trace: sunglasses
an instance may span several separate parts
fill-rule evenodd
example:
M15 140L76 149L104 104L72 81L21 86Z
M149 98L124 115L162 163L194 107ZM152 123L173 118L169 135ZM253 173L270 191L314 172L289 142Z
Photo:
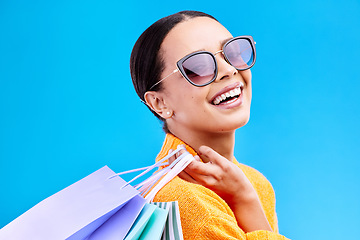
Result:
M193 85L199 87L205 86L211 83L216 79L218 72L217 62L215 58L215 54L222 53L226 61L236 69L239 71L245 70L250 68L254 65L256 58L255 42L251 36L240 36L231 39L224 44L222 50L213 53L206 51L198 51L185 56L177 62L177 68L173 72L156 83L150 88L150 90L167 78L179 71L186 80Z

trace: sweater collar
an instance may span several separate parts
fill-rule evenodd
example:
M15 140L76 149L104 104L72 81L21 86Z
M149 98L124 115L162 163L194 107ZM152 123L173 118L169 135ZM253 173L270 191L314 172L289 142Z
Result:
M160 152L159 153L156 158L156 161L158 161L165 157L168 153L170 149L176 150L177 146L180 145L184 145L187 151L194 156L197 155L196 151L191 147L181 140L175 136L169 133L167 133L162 147Z

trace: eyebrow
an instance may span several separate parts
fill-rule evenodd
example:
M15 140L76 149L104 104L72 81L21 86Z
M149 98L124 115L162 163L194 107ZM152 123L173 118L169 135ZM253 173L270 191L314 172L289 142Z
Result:
M220 41L220 45L223 46L225 43L234 38L235 37L231 37L229 38L228 38L224 40Z
M233 38L235 37L232 37L222 40L219 42L221 47L223 47L224 44ZM202 48L203 49L199 49L189 53L190 54L195 53L201 51L206 51L206 49Z

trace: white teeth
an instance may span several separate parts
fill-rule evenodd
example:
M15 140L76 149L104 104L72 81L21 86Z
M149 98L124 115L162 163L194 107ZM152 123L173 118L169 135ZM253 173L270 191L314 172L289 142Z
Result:
M241 94L241 88L239 88L243 86L243 84L241 84L241 86L231 90L218 96L213 100L213 104L216 105L217 105L222 101L228 98L233 97L234 97Z
M222 101L221 100L220 101L218 96L213 102L216 106L218 104Z

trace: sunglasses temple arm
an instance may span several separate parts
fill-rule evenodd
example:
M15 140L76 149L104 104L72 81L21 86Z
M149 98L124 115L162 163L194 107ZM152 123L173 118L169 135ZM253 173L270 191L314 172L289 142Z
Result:
M153 88L159 84L164 80L169 77L173 74L177 72L178 71L180 70L176 69L174 71L162 79L160 80L152 86L149 90L153 89Z

